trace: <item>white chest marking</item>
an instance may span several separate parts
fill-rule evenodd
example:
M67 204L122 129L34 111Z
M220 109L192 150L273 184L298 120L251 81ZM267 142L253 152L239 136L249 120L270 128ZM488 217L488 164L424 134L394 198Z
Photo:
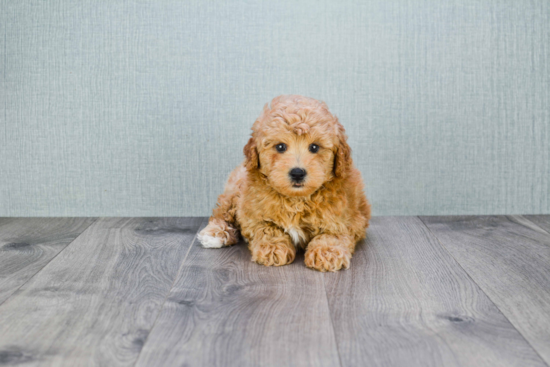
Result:
M306 236L302 229L298 227L289 227L291 228L285 230L290 236L295 246L300 246L306 242Z

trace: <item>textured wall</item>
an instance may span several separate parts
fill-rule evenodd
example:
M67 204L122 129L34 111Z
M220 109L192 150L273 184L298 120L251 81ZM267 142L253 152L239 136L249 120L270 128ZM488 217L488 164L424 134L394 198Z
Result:
M39 215L130 216L151 215L208 215L229 171L241 161L249 129L264 104L278 94L303 94L324 100L347 128L356 164L362 171L375 214L550 213L550 4L547 0L375 1L201 1L7 1L0 1L0 215L34 216Z

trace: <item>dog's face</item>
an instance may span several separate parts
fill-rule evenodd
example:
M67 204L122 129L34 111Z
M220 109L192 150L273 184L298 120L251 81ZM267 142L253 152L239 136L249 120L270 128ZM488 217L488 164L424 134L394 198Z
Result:
M350 152L342 126L338 121L328 110L325 104L312 99L298 96L282 96L274 99L270 107L266 106L263 113L254 124L252 137L244 150L247 157L247 169L252 170L257 170L266 177L269 184L280 193L286 196L308 196L320 188L325 182L344 175L347 168L351 163Z
M306 133L301 135L291 132L279 132L264 140L259 148L260 172L265 175L272 187L282 194L288 196L307 196L315 191L328 180L332 178L334 156L331 139L322 139L322 137Z

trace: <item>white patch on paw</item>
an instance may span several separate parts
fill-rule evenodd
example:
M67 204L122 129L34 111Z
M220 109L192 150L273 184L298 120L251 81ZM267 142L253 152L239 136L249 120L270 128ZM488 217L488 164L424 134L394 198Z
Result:
M204 248L219 248L223 247L223 241L219 238L208 235L203 235L199 234L198 237L199 242L201 243Z

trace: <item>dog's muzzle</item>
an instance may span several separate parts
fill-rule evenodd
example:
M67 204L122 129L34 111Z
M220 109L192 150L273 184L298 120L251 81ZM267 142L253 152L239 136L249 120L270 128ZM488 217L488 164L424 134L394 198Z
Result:
M290 170L289 175L292 181L297 184L301 183L304 179L306 177L307 173L304 169L300 168L294 168ZM295 186L297 185L292 185Z

